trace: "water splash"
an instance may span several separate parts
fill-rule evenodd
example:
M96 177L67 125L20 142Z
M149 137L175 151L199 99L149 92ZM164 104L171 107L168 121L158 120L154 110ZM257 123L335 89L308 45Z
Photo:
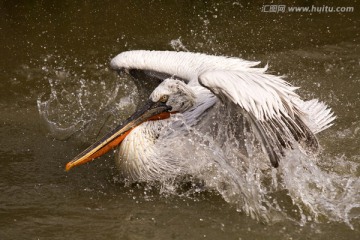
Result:
M237 206L238 210L245 213L255 219L270 223L288 219L303 225L310 221L320 222L326 219L333 221L344 222L352 228L351 220L360 217L360 215L353 213L360 208L360 180L352 175L341 175L323 170L317 163L316 156L308 156L300 151L288 151L287 158L282 161L279 170L266 168L263 165L265 157L260 154L246 161L239 162L239 158L229 159L229 154L225 159L224 153L211 147L206 150L212 150L213 155L210 159L208 153L203 162L208 161L204 168L196 176L203 180L209 189L214 189L220 193L226 201Z
M271 223L286 220L290 220L303 225L309 222L323 222L328 220L347 223L352 229L352 221L359 218L360 200L360 181L356 173L359 166L354 162L350 163L348 157L343 157L307 155L299 149L289 151L278 169L270 168L268 160L262 151L251 132L245 126L241 135L245 136L243 144L238 138L239 134L238 129L231 129L226 121L213 121L216 126L218 135L213 136L195 128L187 128L187 134L174 137L175 141L167 141L164 148L176 154L179 161L186 159L190 169L189 174L176 179L168 178L160 181L160 193L165 194L173 194L183 196L189 196L195 192L210 191L216 191L228 202L236 206L238 210L260 221ZM48 65L42 69L48 73L45 79L49 82L50 91L39 96L37 103L40 115L53 136L59 139L66 139L75 134L82 139L95 138L105 126L109 128L125 116L130 114L134 111L137 95L137 89L128 81L121 81L112 73L89 66L85 67L86 72L82 74L77 74L64 68L54 68ZM182 191L184 180L193 182L186 191ZM244 145L249 156L242 155L240 149ZM342 138L338 133L334 133L334 138ZM338 166L344 166L349 171L344 171ZM149 183L148 186L157 185L159 183Z
M219 3L208 3L212 5L210 6L208 11L202 12L197 15L196 20L196 24L192 24L193 29L190 28L189 39L185 38L185 43L189 43L184 45L182 37L179 37L170 41L169 44L172 49L176 51L206 52L217 53L224 53L224 48L228 47L226 43L219 41L218 31L213 31L213 24L217 22L218 18L222 18L223 14L219 9Z
M189 51L183 43L181 39L181 37L179 37L179 38L171 40L170 43L169 43L173 50L180 51L187 51L187 52Z
M68 70L64 67L53 67L51 63L41 68L46 72L45 80L47 80L49 85L49 93L43 93L39 95L37 102L38 110L41 117L52 136L62 140L67 139L75 134L80 139L84 141L95 138L100 134L121 121L127 115L134 111L135 107L137 90L133 84L125 79L120 79L113 72L109 71L103 66L87 66L81 64L82 68L81 74Z
M180 195L191 195L196 191L216 191L228 202L236 206L238 210L253 218L263 222L270 223L288 220L304 225L308 222L316 222L333 221L346 223L353 230L352 221L360 217L360 179L354 174L355 170L348 173L329 171L327 166L323 166L324 159L316 155L309 155L299 146L294 146L294 150L288 150L278 169L271 168L269 161L262 151L254 135L244 122L242 135L245 141L245 146L248 156L243 155L242 147L243 143L239 136L239 129L234 129L226 119L226 113L221 113L222 121L213 120L214 124L212 132L216 129L215 134L204 134L202 127L189 127L181 133L175 131L172 139L167 136L166 141L160 143L164 158L172 158L176 162L183 162L187 169L185 181L191 181L195 183L190 190L180 191L184 178L166 179L167 175L160 179L161 193ZM335 158L327 155L327 163L349 165L347 158ZM353 163L351 168L355 169L359 166ZM199 188L197 183L202 183ZM215 116L209 116L210 120ZM205 120L205 125L209 124Z
M294 204L302 211L301 222L304 223L311 217L316 221L326 218L332 221L346 222L352 229L351 220L359 216L351 216L352 211L359 210L360 206L360 179L353 175L349 174L339 174L334 172L323 170L319 162L319 158L315 156L309 156L292 150L288 155L289 160L284 162L280 169L282 177L283 188L288 190L289 194ZM344 163L344 159L338 158L333 164Z

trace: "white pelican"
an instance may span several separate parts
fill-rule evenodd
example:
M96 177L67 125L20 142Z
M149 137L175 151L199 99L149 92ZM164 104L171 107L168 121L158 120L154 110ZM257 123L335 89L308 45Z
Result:
M294 92L297 88L284 81L280 76L276 76L266 73L267 67L261 68L255 68L259 63L232 57L214 56L199 53L164 51L152 51L138 50L121 53L111 60L111 68L121 73L125 72L136 78L146 78L157 79L162 81L151 94L146 104L123 123L107 134L76 157L66 165L66 170L94 159L115 146L119 145L116 155L116 162L122 172L127 178L137 181L150 181L162 178L190 174L189 159L179 159L179 151L185 152L191 150L174 145L177 139L181 140L185 136L190 138L196 136L189 134L195 128L197 135L201 134L220 147L224 142L216 121L222 121L237 139L236 151L238 151L240 160L249 156L246 132L251 132L261 147L262 151L267 155L273 167L277 167L280 161L286 154L285 149L300 147L308 151L316 151L319 146L315 134L331 126L335 117L329 108L323 103L315 99L308 101L302 101L298 95ZM167 141L172 142L171 146L164 145Z

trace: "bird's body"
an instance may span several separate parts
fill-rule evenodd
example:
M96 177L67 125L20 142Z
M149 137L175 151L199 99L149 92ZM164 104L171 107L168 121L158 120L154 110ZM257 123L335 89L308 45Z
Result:
M150 95L146 109L135 113L121 129L117 128L99 142L95 144L71 162L70 168L87 158L95 158L91 155L102 149L109 142L123 135L116 157L117 164L126 178L137 181L150 181L166 178L172 178L179 175L192 174L201 169L212 155L231 156L233 162L255 161L252 144L257 144L256 148L262 149L274 167L278 166L280 159L286 157L286 149L302 148L308 151L317 151L318 144L315 134L329 127L335 118L326 105L316 100L304 101L294 92L297 88L292 86L279 77L265 73L268 67L256 68L259 63L240 59L186 52L154 51L130 51L119 54L111 62L111 67L120 72L124 71L135 77L141 72L143 76L162 81ZM169 113L166 117L148 120L160 113ZM148 118L142 117L145 112ZM155 110L162 106L161 111ZM149 108L152 113L147 115Z
M174 83L185 86L191 92L192 98L186 103L190 104L184 108L188 110L182 113L172 114L170 118L154 121L147 121L134 128L120 145L116 155L116 162L120 170L127 179L146 181L158 180L161 178L168 178L183 174L190 174L190 166L189 162L190 158L180 154L181 151L186 152L190 151L189 145L185 144L183 140L190 137L190 129L201 131L202 129L200 126L205 123L203 116L205 112L209 113L218 99L209 91L199 86L187 86L180 81L168 79L164 81L162 85L166 85ZM198 124L201 119L202 124Z

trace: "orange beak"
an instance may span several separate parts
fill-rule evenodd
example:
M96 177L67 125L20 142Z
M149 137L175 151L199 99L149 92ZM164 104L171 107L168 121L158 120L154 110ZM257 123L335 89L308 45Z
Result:
M159 120L169 118L171 114L171 107L161 102L153 102L149 100L144 107L137 111L130 117L123 124L118 126L89 147L82 152L71 161L66 164L66 171L68 171L72 168L76 166L80 165L93 160L98 157L104 154L121 143L131 131L133 129L137 126L146 121L155 120Z

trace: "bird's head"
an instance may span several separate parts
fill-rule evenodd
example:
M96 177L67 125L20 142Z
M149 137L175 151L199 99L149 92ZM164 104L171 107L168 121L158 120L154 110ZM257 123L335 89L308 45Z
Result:
M180 113L184 112L193 106L195 102L195 95L193 91L183 82L178 80L172 79L166 79L154 90L150 96L150 100L153 102L164 102L167 106L171 107L171 112L180 112Z

